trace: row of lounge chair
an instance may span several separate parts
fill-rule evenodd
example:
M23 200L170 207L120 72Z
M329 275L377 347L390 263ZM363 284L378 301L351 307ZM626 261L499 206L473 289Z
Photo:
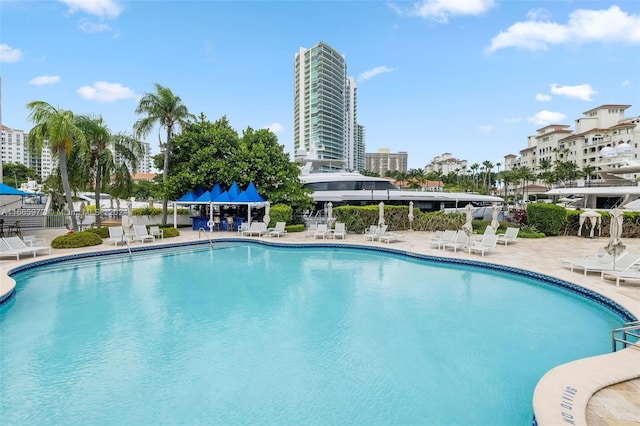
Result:
M405 240L405 236L394 232L387 232L388 225L384 224L382 225L373 225L366 229L364 236L365 241L376 241L389 243L399 241Z
M20 259L20 255L25 254L32 254L34 258L38 253L45 252L47 254L51 254L51 247L43 245L37 245L40 243L45 244L43 239L28 238L26 242L16 235L12 237L8 237L0 238L0 257L16 257L16 261Z
M156 238L163 238L163 231L157 226L151 226L148 232L146 225L132 225L132 233L125 233L122 226L113 226L108 228L109 232L109 236L106 240L107 243L114 243L114 245L130 243L138 241L142 243L149 242L154 242Z
M587 256L583 258L569 258L561 259L561 265L569 267L571 271L582 270L585 276L590 272L599 272L603 281L607 276L615 278L618 287L621 279L631 279L640 280L640 253L636 253L624 251L614 257L608 253L603 249L600 249L596 255Z
M429 240L430 247L434 247L442 250L452 249L456 253L458 249L467 251L470 253L479 253L484 257L485 252L494 250L498 242L505 244L505 246L516 241L518 237L519 228L513 227L509 227L504 234L496 234L495 229L491 226L487 226L483 235L477 236L475 240L463 230L453 230L437 231L435 236Z
M238 230L239 233L244 236L261 236L278 237L278 238L287 234L286 227L286 222L277 222L274 228L268 228L266 223L258 221L253 221L250 225L243 223L241 227Z
M338 239L336 238L345 239L347 233L346 228L346 224L341 222L336 222L334 228L335 229L330 229L328 224L318 224L307 233L312 232L315 239L321 237L322 239L331 238Z

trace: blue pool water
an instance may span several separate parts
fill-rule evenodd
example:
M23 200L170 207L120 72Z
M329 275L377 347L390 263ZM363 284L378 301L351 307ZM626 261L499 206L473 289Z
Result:
M320 424L531 425L531 400L535 385L545 372L563 362L610 351L612 329L621 325L622 320L599 305L526 278L469 266L450 266L390 254L346 248L277 248L240 242L220 249L196 248L140 254L52 265L16 273L17 295L0 308L0 408L3 424Z

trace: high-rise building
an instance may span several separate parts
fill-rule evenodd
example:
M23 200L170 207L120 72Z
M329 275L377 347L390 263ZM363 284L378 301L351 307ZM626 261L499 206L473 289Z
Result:
M361 170L364 165L364 129L357 122L357 85L355 79L347 76L347 66L344 56L322 41L310 48L301 48L295 56L294 119L294 151L298 152L300 148L304 148L309 156L324 160L335 160L335 165L325 167L336 168L345 167L352 170Z
M368 171L377 173L381 176L385 176L388 171L396 171L404 173L407 172L408 153L401 151L397 153L391 153L388 148L382 148L376 153L365 153L365 169Z

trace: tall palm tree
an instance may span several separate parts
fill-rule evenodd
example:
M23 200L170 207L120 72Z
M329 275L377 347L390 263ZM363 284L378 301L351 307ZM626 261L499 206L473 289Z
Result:
M484 183L486 190L487 195L490 191L490 187L492 186L492 170L494 166L494 165L491 161L485 160L482 164L485 170Z
M96 226L101 227L100 204L102 186L110 184L111 174L116 177L116 187L132 187L131 173L136 171L138 161L144 154L143 147L140 141L124 134L113 135L100 116L79 116L75 118L77 125L85 135L89 149L84 151L74 150L70 156L77 165L74 169L80 171L85 175L84 182L93 182L96 202ZM116 157L120 158L120 165L116 161ZM130 182L119 182L124 179Z
M582 172L587 179L587 181L590 181L591 180L591 176L597 169L595 166L591 165L586 165L582 167Z
M68 155L74 146L82 146L87 142L82 130L75 125L73 111L58 109L43 101L32 101L25 106L31 111L27 119L35 125L28 134L28 144L38 152L42 150L43 145L47 140L51 151L52 155L58 159L58 165L63 188L70 215L72 229L78 232L78 227L74 209L71 189L69 180Z
M139 120L134 124L135 137L142 138L147 136L156 124L166 129L166 140L164 144L163 189L163 201L162 224L166 224L167 218L168 192L167 183L169 168L169 161L171 153L171 143L176 127L183 127L189 119L196 118L189 113L187 108L182 102L180 97L173 94L171 90L155 83L156 93L147 93L141 99L135 111L136 114L146 114L146 117Z

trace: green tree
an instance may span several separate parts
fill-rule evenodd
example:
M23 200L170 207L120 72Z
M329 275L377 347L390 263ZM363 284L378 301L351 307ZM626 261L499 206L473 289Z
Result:
M169 189L167 186L169 176L169 172L171 152L171 143L177 127L183 128L188 121L194 117L182 102L180 97L173 94L171 90L156 83L155 85L156 93L146 93L141 99L135 111L136 114L144 114L147 116L139 120L134 124L135 137L142 138L147 136L156 124L162 128L166 129L166 140L164 144L163 183L163 199L162 224L166 224L167 220L168 193Z
M582 172L587 179L587 181L590 181L593 173L594 172L598 169L595 166L591 165L586 165L582 167Z
M200 185L210 189L216 182L227 188L235 181L241 186L253 181L262 196L274 203L286 203L299 210L309 208L312 202L308 191L303 190L299 177L299 167L289 157L273 132L266 129L255 130L249 127L243 133L241 139L224 116L213 124L202 114L198 119L184 127L183 132L174 138L174 153L171 158L169 186L175 198Z
M111 182L111 177L114 176L114 188L120 188L118 196L129 197L132 186L132 173L136 172L138 162L144 153L142 145L138 140L121 133L113 136L101 117L83 116L78 116L75 123L83 132L87 141L88 149L83 150L75 146L69 157L74 171L84 178L84 182L90 182L94 184L94 188L96 203L96 226L101 227L100 203L102 188L108 186ZM116 163L116 156L120 159L120 163ZM123 187L130 191L122 191Z
M29 179L40 183L41 179L36 170L28 167L20 163L4 163L2 171L3 173L3 181L8 184L13 185L17 188L19 188L21 184L26 183Z
M34 101L27 104L26 108L31 111L28 117L29 121L35 124L28 136L28 145L40 153L46 140L51 150L52 156L57 157L61 180L71 220L72 230L77 231L78 227L74 209L67 161L69 153L75 145L83 146L86 142L85 134L75 124L73 111L57 109L44 101Z

